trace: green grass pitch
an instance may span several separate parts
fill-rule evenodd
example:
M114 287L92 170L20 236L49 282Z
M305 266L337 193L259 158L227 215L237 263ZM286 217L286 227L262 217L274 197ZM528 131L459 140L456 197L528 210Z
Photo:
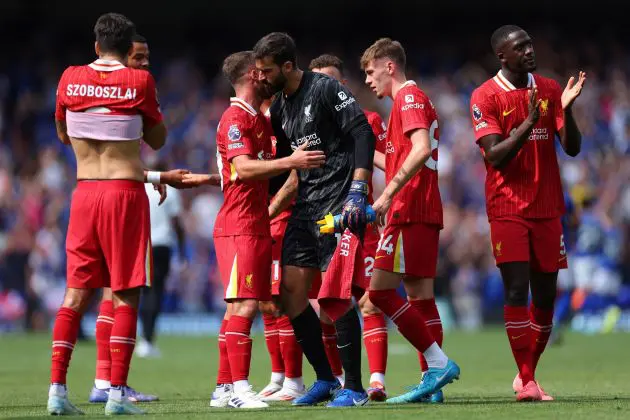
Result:
M187 419L290 419L327 420L335 418L386 419L506 419L517 420L547 418L554 419L597 419L630 418L630 334L614 334L597 336L567 335L562 346L549 348L542 358L537 377L548 393L556 397L556 402L519 404L514 402L511 384L516 371L504 332L498 329L475 333L451 332L445 336L445 350L462 368L461 379L445 388L446 403L440 406L423 405L390 406L380 403L358 408L332 410L321 407L296 409L286 404L275 405L265 410L212 410L208 404L216 372L216 337L198 338L161 337L158 343L164 357L158 360L133 359L129 384L142 391L159 394L161 401L143 405L149 413L147 417ZM0 418L44 417L49 376L50 336L46 335L0 336ZM78 343L71 365L68 382L71 400L91 416L103 416L103 406L86 403L94 373L95 344ZM390 395L396 395L418 380L418 362L415 354L396 332L390 330L390 352L387 376ZM255 335L251 380L258 391L267 383L269 372L269 360L262 335ZM313 378L310 366L304 361L305 379L310 383ZM367 362L364 357L364 383L367 379Z

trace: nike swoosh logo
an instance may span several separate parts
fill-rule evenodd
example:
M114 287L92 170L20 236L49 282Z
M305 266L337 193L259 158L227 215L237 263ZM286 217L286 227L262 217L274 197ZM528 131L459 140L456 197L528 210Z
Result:
M511 336L512 339L515 340L522 337L526 335L527 334L522 334L518 336Z
M353 402L355 406L360 406L365 405L368 399L369 398L365 398L358 401L353 398Z
M341 346L337 345L337 348L340 349L347 347L351 345L351 343L349 343L343 346Z
M450 368L441 376L436 378L437 381L440 382L447 376L451 369Z
M246 341L238 341L237 344L240 345L247 344L250 342Z
M258 134L256 134L257 138L261 138L263 134L263 132L262 132Z
M379 255L381 256L377 256L376 255L375 260L387 257L383 255Z
M504 117L507 116L513 112L516 108L512 108L511 110L507 110L503 111L503 115Z

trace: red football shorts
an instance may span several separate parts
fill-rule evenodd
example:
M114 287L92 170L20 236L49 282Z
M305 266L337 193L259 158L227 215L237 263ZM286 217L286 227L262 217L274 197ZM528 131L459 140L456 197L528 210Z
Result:
M280 295L280 287L282 276L282 269L280 263L281 262L283 238L287 227L288 219L284 219L278 220L274 219L270 226L272 241L272 255L271 278L271 294L275 296Z
M228 301L235 299L256 299L260 301L267 301L271 300L270 272L272 245L271 237L248 235L238 235L236 236L223 236L214 238L217 261L222 282L224 286L224 299Z
M100 180L98 181L79 181L72 197L69 223L66 242L67 262L67 287L72 288L94 288L111 287L114 291L118 291L152 285L152 257L150 235L150 217L149 204L143 183L137 181L117 180Z
M514 216L496 219L490 222L492 246L497 265L509 262L530 262L532 269L539 272L551 273L567 267L567 258L561 222L561 218L529 219Z
M436 225L420 223L393 225L387 225L381 237L375 258L374 268L390 272L398 273L423 278L434 278L436 274L436 268L437 264L440 226Z

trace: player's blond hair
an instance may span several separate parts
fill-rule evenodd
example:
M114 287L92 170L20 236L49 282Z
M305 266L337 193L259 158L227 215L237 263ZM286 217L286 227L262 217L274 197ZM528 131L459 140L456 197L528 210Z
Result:
M388 58L395 62L400 68L404 70L406 63L406 56L405 51L400 42L387 38L381 38L365 50L360 61L362 71L367 67L370 61L382 58Z

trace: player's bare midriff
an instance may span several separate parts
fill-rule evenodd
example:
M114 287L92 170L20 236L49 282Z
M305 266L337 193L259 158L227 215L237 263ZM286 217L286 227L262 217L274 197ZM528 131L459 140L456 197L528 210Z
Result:
M124 180L133 180L143 182L144 178L143 167L140 157L140 140L118 141L108 141L89 139L82 139L70 137L71 143L77 159L77 180L111 180L115 179Z

